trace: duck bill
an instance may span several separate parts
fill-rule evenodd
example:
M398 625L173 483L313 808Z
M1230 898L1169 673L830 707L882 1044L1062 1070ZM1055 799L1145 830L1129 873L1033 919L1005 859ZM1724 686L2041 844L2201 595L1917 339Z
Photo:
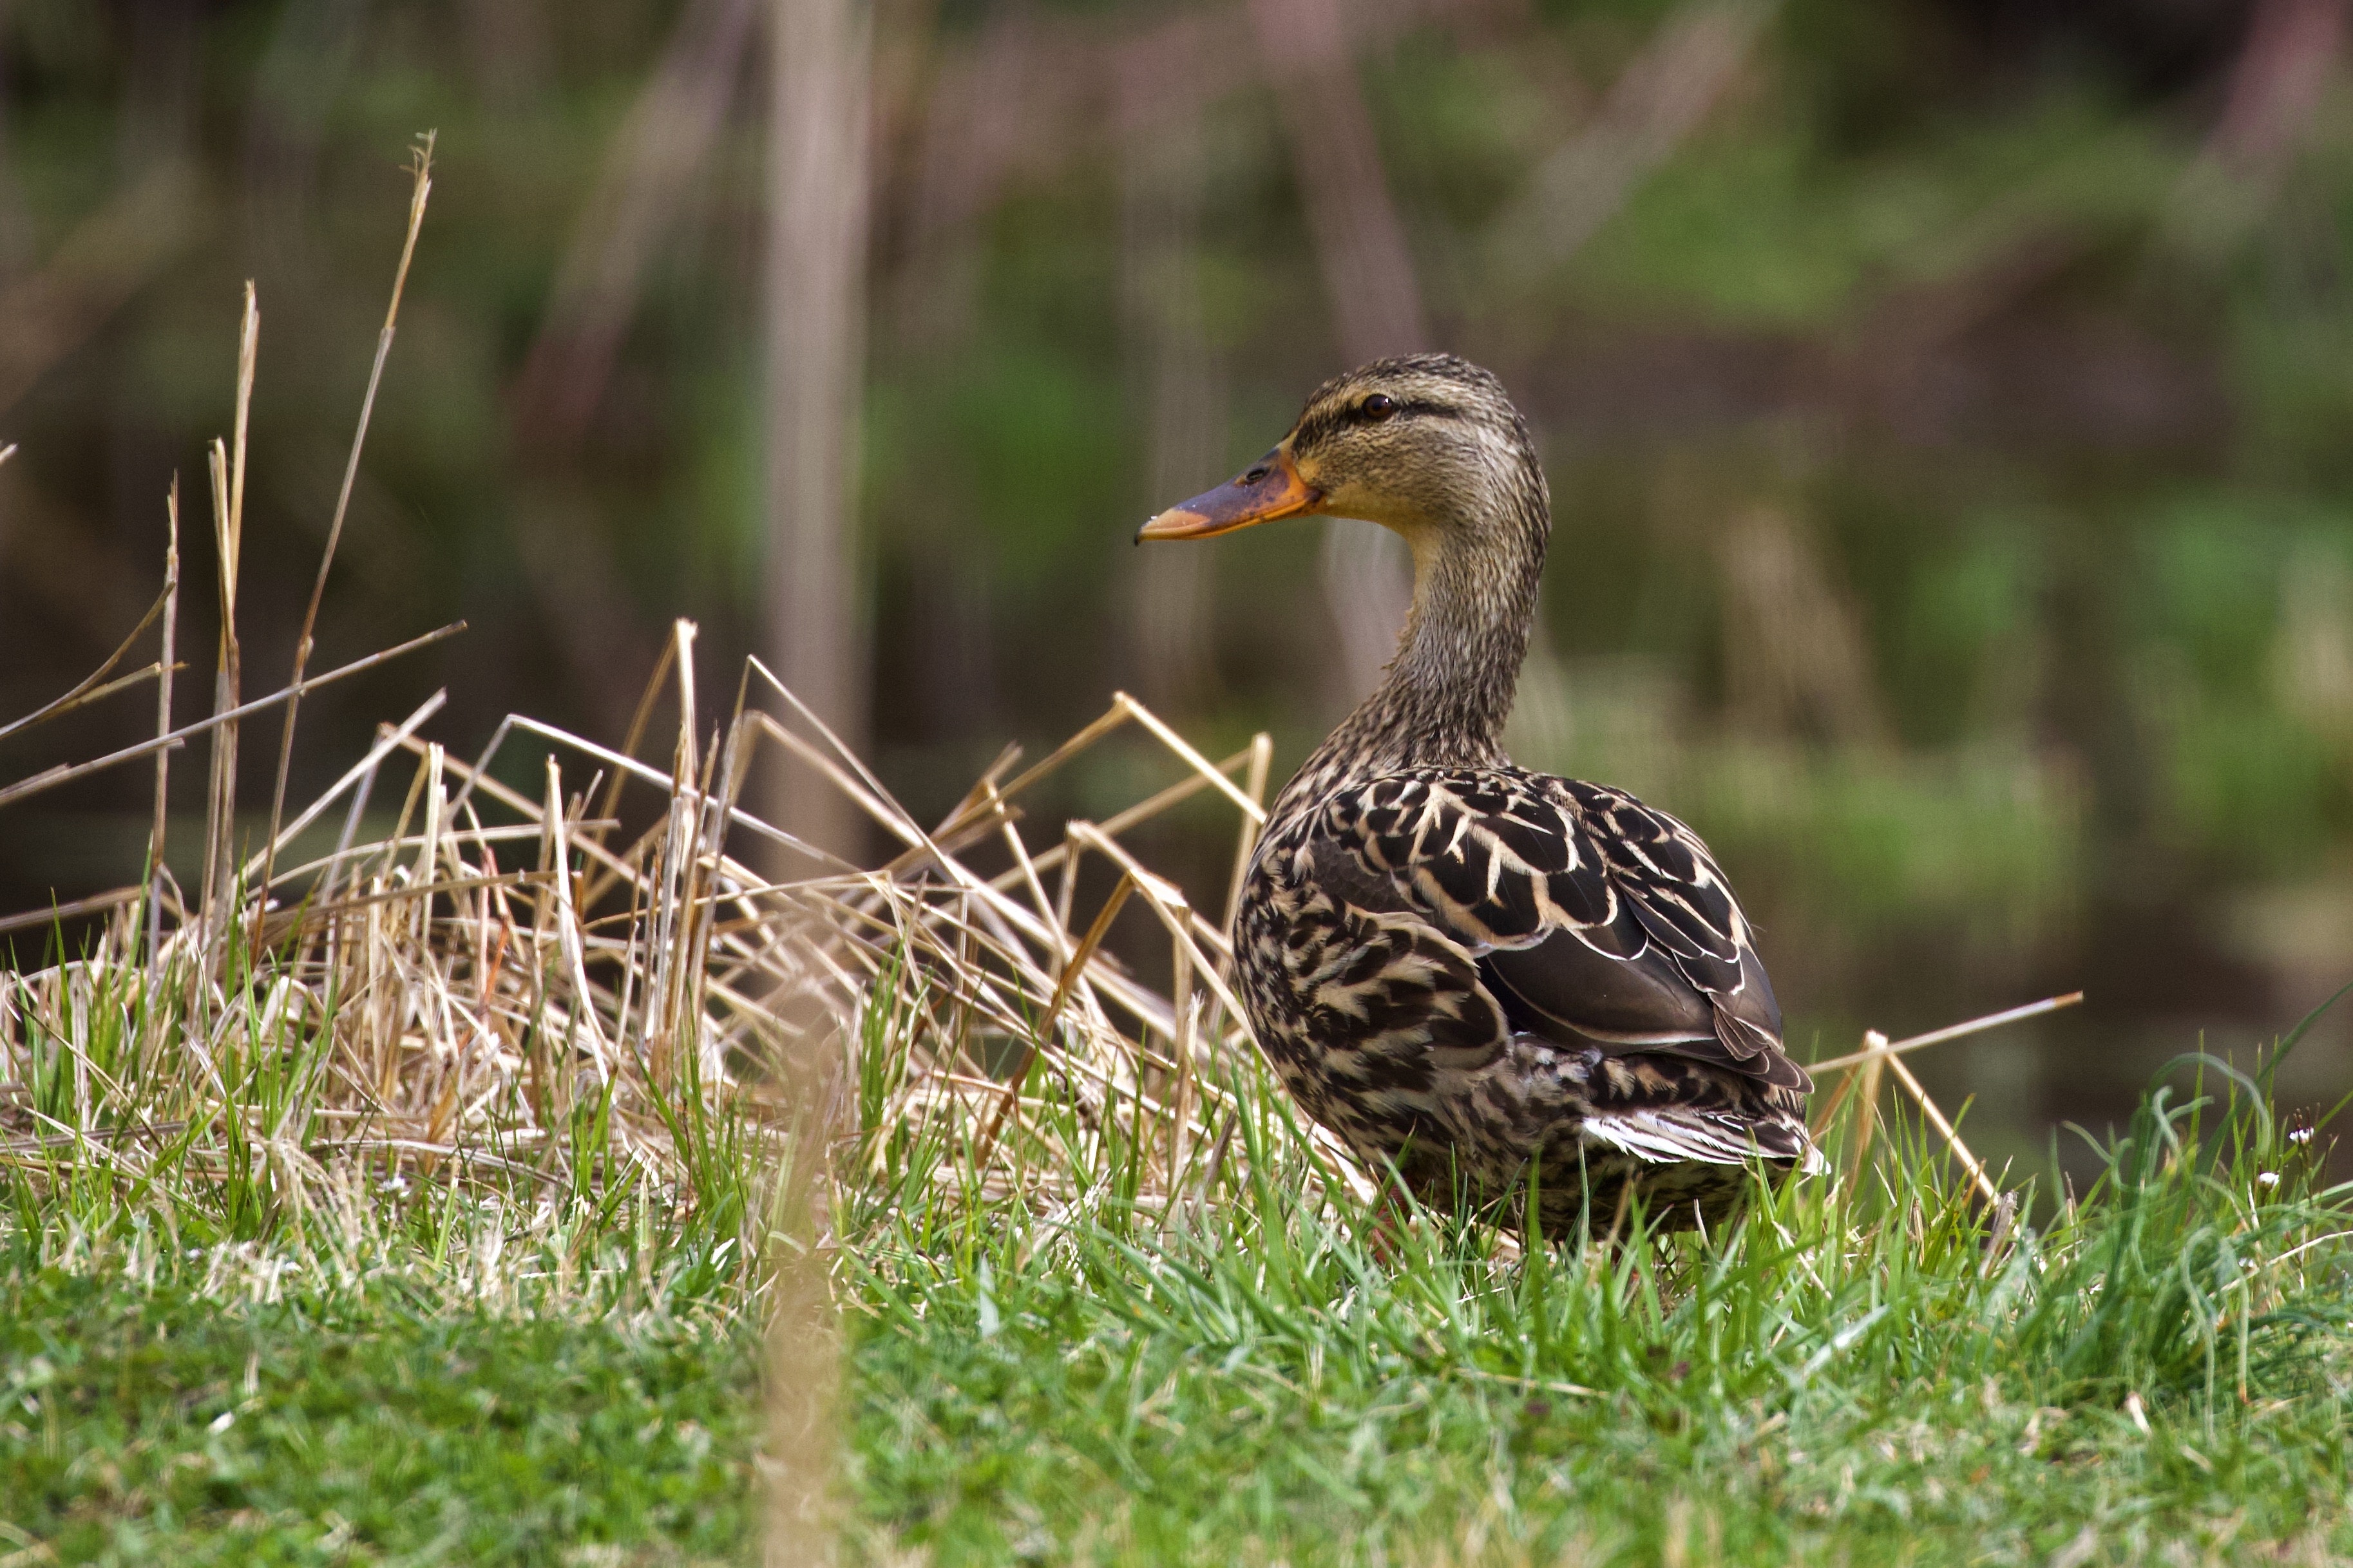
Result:
M1137 531L1136 542L1203 539L1269 521L1314 512L1324 497L1300 477L1288 451L1280 447L1233 480L1153 517Z

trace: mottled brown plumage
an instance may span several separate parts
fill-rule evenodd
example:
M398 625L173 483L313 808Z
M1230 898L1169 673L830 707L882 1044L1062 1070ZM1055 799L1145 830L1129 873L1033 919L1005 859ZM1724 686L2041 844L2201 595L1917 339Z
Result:
M1803 1121L1809 1078L1782 1050L1780 1015L1740 905L1706 847L1684 825L1610 787L1532 773L1512 765L1499 742L1529 636L1550 526L1547 489L1525 426L1491 374L1449 355L1381 360L1319 387L1284 442L1231 483L1152 520L1140 538L1192 538L1309 511L1370 519L1403 535L1416 556L1416 589L1397 656L1376 691L1324 742L1275 801L1246 880L1234 933L1239 978L1256 1038L1307 1113L1430 1200L1498 1203L1504 1222L1518 1227L1534 1161L1544 1230L1610 1226L1630 1192L1669 1226L1722 1215L1740 1203L1757 1163L1775 1173L1820 1163Z

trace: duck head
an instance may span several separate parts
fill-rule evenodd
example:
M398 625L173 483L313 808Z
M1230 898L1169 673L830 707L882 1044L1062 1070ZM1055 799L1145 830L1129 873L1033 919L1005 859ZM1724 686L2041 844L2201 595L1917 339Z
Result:
M1427 354L1381 360L1328 381L1313 394L1291 431L1273 448L1230 481L1148 520L1137 533L1137 541L1204 539L1264 522L1304 515L1329 515L1379 522L1406 539L1420 563L1451 546L1521 543L1533 523L1538 549L1548 528L1542 476L1525 425L1493 374L1452 355ZM1516 542L1487 536L1519 533Z

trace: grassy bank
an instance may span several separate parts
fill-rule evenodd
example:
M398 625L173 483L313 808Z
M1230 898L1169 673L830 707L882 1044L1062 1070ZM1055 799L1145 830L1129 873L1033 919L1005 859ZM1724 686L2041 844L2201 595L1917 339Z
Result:
M1115 1139L1057 1205L986 1200L972 1167L904 1121L870 1127L842 1152L870 1179L841 1190L835 1272L854 1328L847 1489L852 1557L870 1562L1712 1563L2337 1562L2353 1545L2344 1488L2352 1296L2345 1194L2317 1189L2313 1142L2214 1071L2154 1094L2098 1185L2031 1228L1973 1201L1924 1143L1900 1136L1859 1184L1819 1180L1771 1195L1732 1234L1519 1253L1487 1229L1424 1215L1379 1237L1343 1191L1314 1198L1314 1154L1279 1100L1238 1082L1235 1129L1213 1178L1173 1205L1124 1184L1135 1163ZM353 1183L257 1239L175 1246L216 1224L222 1194L198 1178L71 1213L16 1174L0 1277L0 1490L17 1562L751 1562L756 1553L757 1272L667 1204L628 1201L575 1225L437 1184Z

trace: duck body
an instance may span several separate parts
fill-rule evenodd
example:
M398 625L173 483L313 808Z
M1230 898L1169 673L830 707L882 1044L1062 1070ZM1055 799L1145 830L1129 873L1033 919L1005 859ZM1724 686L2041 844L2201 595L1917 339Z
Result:
M1734 902L1702 843L1680 824L1618 791L1502 765L1406 767L1329 781L1306 773L1279 799L1250 868L1234 932L1239 975L1256 1038L1296 1100L1377 1170L1388 1164L1425 1201L1503 1205L1513 1226L1532 1186L1546 1233L1614 1225L1624 1198L1641 1193L1656 1222L1672 1227L1724 1216L1749 1190L1751 1157L1788 1166L1807 1161L1802 1073L1779 1054L1778 1010Z
M1425 1202L1482 1205L1515 1230L1610 1229L1634 1196L1659 1227L1712 1224L1736 1209L1757 1179L1821 1163L1803 1121L1809 1079L1782 1049L1780 1014L1740 904L1706 847L1687 826L1619 790L1516 768L1498 741L1529 635L1550 526L1548 497L1526 428L1491 374L1449 355L1378 362L1319 388L1286 441L1236 480L1147 522L1142 538L1191 538L1309 510L1372 518L1401 532L1416 553L1416 591L1397 656L1376 691L1326 740L1276 799L1248 870L1233 933L1240 994L1259 1045L1301 1107L1376 1169L1389 1168Z

